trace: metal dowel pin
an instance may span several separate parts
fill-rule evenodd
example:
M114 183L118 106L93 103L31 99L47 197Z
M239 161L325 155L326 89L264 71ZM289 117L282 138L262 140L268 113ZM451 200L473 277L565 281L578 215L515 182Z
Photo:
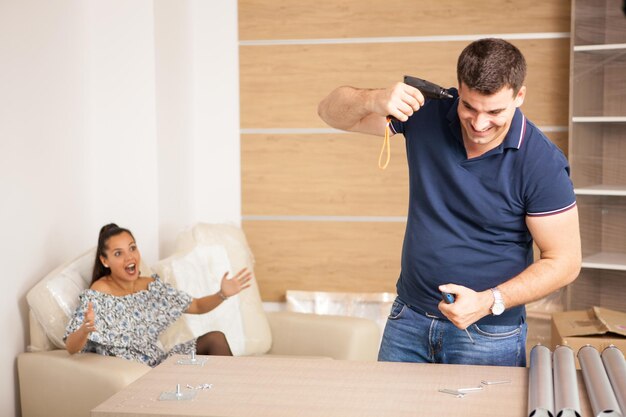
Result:
M491 381L487 380L483 380L480 382L484 385L491 385L504 384L511 383L511 381L509 380L493 380Z
M477 387L459 388L458 387L457 391L463 393L480 391L484 389L483 388L482 386L477 386Z
M196 353L195 351L191 351L188 358L179 359L176 363L179 365L193 365L202 366L207 362L207 358L198 358L196 357Z
M439 392L453 395L458 398L463 398L465 395L465 393L460 392L456 390L446 389L439 389Z
M472 343L473 344L475 344L475 342L471 335L470 334L467 328L466 327L465 331L467 335Z
M196 394L196 391L184 391L186 392L181 391L181 387L180 384L176 384L175 392L162 392L159 397L159 401L179 401L190 400L194 398Z

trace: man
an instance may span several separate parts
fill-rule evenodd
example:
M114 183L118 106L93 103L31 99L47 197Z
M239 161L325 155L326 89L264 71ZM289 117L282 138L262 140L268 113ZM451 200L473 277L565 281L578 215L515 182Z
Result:
M526 63L520 50L501 39L482 39L469 44L459 57L457 67L458 89L450 89L453 99L426 100L419 90L400 82L386 89L360 89L344 86L332 91L319 105L319 115L328 125L340 129L383 136L387 125L386 115L392 115L391 132L405 135L410 182L410 199L400 275L397 284L398 296L387 321L378 360L516 366L525 366L526 325L524 304L541 298L573 281L580 271L581 255L577 208L566 157L518 110L525 98ZM533 263L532 240L541 251L541 258ZM442 301L442 292L454 294L455 300L449 305Z

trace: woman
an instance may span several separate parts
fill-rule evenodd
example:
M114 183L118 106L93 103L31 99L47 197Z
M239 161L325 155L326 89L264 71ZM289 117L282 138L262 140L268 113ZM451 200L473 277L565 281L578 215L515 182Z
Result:
M67 327L65 336L66 348L71 355L77 352L93 352L137 361L154 367L172 354L189 354L194 351L204 355L233 355L223 333L215 331L203 335L198 338L175 346L168 352L164 351L158 340L159 334L178 319L183 313L202 314L211 311L228 298L249 287L252 273L244 268L231 279L227 279L228 272L222 277L220 292L197 299L161 281L157 275L141 278L139 268L141 256L131 231L109 223L100 230L91 286L80 295L80 302Z

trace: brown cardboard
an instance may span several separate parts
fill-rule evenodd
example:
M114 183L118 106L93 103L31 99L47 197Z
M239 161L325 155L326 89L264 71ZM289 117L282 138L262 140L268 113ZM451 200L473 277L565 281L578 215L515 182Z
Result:
M580 348L586 345L591 345L597 348L600 352L610 345L616 345L622 352L626 352L626 313L597 307L581 311L571 311L552 313L552 346L553 350L557 345L565 345L571 347L576 355Z

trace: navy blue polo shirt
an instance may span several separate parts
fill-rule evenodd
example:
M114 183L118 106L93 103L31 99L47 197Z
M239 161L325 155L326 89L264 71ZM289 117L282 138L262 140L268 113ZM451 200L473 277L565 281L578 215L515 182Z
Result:
M459 284L479 292L497 286L519 274L533 262L532 238L525 222L526 216L542 216L556 214L574 207L576 203L567 160L561 151L551 142L517 108L503 143L481 156L468 160L463 142L460 123L457 112L458 96L456 89L451 89L454 99L427 100L423 107L405 122L393 121L392 130L405 136L409 173L410 198L407 224L403 246L401 272L397 284L397 292L401 299L416 309L443 318L437 306L442 298L437 286L449 283ZM509 308L500 316L487 315L478 324L516 324L525 314L524 306Z

